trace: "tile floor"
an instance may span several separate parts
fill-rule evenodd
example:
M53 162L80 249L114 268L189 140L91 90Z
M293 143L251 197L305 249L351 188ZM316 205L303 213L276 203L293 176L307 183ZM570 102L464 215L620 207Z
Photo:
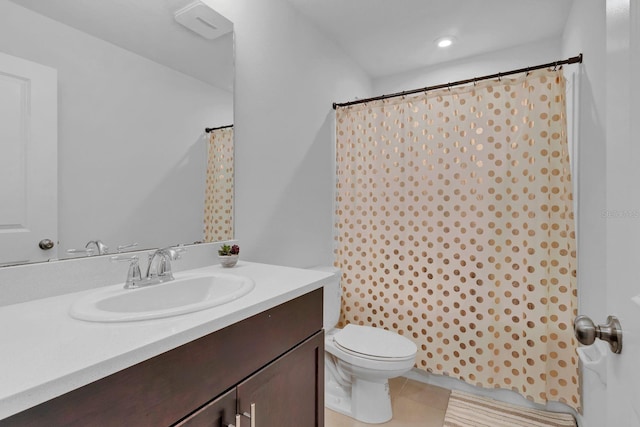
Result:
M401 377L389 380L393 414L394 418L390 421L382 424L369 424L360 422L325 408L325 427L369 427L374 426L397 427L442 427L449 397L450 390Z

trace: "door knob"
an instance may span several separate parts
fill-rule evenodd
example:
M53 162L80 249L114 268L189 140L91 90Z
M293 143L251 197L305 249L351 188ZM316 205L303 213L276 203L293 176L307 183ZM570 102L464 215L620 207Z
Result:
M584 315L580 315L575 318L574 323L574 332L577 339L581 344L590 345L594 344L596 337L609 343L611 351L616 354L620 354L622 350L622 329L619 320L614 316L607 316L607 324L595 325L593 321L588 317Z
M39 247L43 250L48 250L53 248L55 244L54 243L51 239L44 239L39 242Z

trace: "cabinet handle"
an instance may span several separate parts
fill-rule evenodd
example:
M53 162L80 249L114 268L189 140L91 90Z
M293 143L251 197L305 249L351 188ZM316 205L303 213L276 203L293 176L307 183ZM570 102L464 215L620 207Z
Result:
M251 416L250 427L256 427L256 405L255 403L251 403L250 408Z
M235 425L233 424L228 424L227 427L241 427L240 422L241 424L241 416L240 414L236 414L235 419Z
M249 414L245 412L243 414L245 417L250 418L250 427L256 427L256 404L251 402L250 407L250 414Z

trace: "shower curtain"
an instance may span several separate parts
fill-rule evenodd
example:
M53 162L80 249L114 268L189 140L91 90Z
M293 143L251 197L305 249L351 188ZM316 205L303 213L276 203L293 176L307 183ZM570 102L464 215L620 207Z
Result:
M513 389L535 402L560 401L578 409L580 405L576 347L571 325L577 309L575 238L565 113L565 81L561 70L538 70L513 79L502 79L425 93L418 96L390 98L336 109L337 152L336 265L342 269L344 290L341 324L354 323L389 329L413 340L419 346L416 366L430 372L456 377L478 386Z
M234 136L233 127L226 127L210 131L208 146L208 157L206 179L204 225L205 243L233 239L234 162Z

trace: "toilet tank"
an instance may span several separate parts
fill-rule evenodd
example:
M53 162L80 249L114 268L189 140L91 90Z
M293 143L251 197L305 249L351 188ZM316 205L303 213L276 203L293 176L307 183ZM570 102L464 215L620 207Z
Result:
M323 321L323 326L326 332L333 329L339 321L341 305L341 300L342 290L340 280L341 282L341 272L339 268L330 266L318 266L310 269L312 270L323 271L332 273L332 276L324 280Z

